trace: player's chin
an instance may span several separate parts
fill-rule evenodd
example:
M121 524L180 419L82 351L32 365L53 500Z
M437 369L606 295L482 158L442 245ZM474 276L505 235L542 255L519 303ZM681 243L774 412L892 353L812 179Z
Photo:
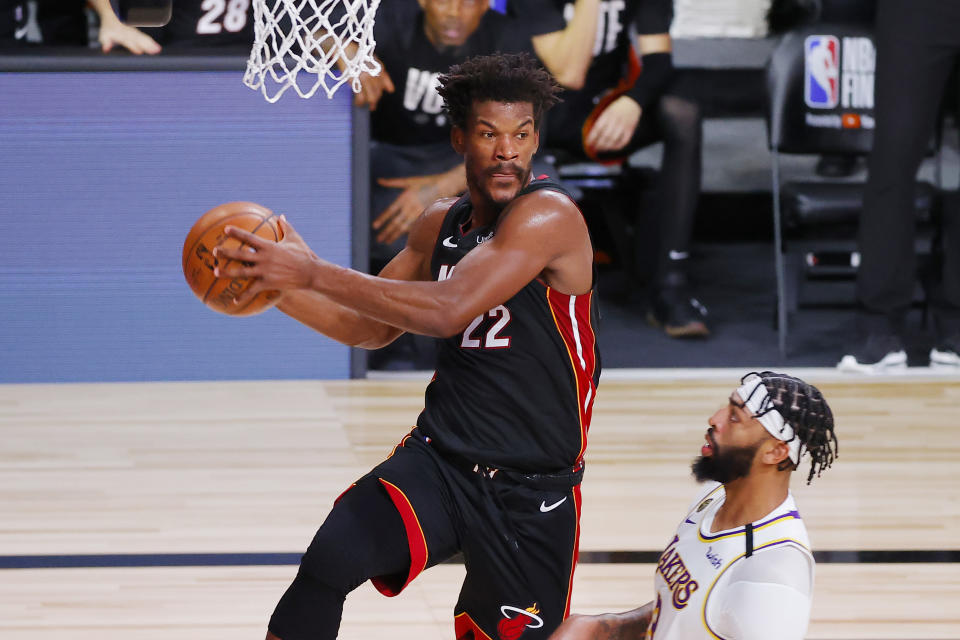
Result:
M488 193L491 201L502 207L510 203L519 193L521 188L519 181L512 185L488 185Z

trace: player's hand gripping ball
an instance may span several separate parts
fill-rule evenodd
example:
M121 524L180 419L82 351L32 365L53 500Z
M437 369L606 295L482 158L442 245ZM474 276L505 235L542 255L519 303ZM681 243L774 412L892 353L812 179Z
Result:
M224 267L233 261L214 258L213 251L214 247L235 248L246 246L239 240L227 237L223 228L228 225L243 229L267 240L280 241L284 236L278 222L279 217L261 205L249 202L230 202L216 207L204 214L193 226L188 234L183 248L182 263L184 276L192 291L209 307L218 312L234 316L246 316L259 313L275 305L279 300L281 291L262 291L243 306L234 305L233 300L242 294L252 282L251 278L233 277L217 278L214 274L214 267Z

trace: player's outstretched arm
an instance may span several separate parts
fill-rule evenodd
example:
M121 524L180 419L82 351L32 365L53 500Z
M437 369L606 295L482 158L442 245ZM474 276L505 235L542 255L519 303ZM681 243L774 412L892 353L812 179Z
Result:
M545 189L517 198L502 214L494 238L471 251L457 265L452 276L441 282L396 280L372 276L327 262L317 257L302 240L276 243L265 240L239 229L227 227L226 233L253 247L256 253L219 248L217 255L238 261L221 271L223 276L256 278L255 282L236 300L241 305L261 291L278 289L282 291L309 289L361 315L402 330L437 337L448 337L462 331L473 318L506 301L534 278L543 275L550 284L563 293L582 294L590 290L592 283L592 250L585 223L576 207L566 196ZM431 251L424 253L423 266L428 268Z
M277 306L281 311L315 330L343 344L368 349L377 349L389 344L402 334L403 330L359 313L355 310L344 306L316 291L305 289L287 290ZM448 200L439 202L424 211L411 231L406 247L381 271L380 277L389 280L417 280L430 278L429 263L435 241L445 212L452 202ZM284 241L296 246L291 251L302 259L304 250L313 255L302 239L285 219L281 218L284 234Z
M627 612L592 615L594 616L573 614L550 636L549 640L643 640L651 620L654 602L650 602L636 609Z

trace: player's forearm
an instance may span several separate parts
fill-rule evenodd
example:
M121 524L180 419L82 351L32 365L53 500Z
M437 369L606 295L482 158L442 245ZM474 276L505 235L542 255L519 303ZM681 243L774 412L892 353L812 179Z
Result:
M551 636L550 640L643 640L650 622L654 603L651 602L641 607L627 612L595 615L573 615L561 625L555 634Z
M562 86L573 89L582 88L593 56L593 49L596 38L600 0L576 0L573 17L562 31L535 37L532 40L536 54L541 61Z
M598 639L607 640L643 640L650 622L653 610L653 601L638 608L627 612L612 614L603 614L600 621L600 625L603 630L603 635L598 636Z
M377 349L385 346L393 341L403 332L399 329L360 314L352 309L347 308L316 292L303 290L286 292L276 308L305 325L343 344L366 349Z
M442 283L418 281L399 281L369 275L317 259L312 270L310 288L335 302L364 316L405 331L435 337L447 337L454 334L469 322L470 318L462 317L463 302L455 302L458 296Z

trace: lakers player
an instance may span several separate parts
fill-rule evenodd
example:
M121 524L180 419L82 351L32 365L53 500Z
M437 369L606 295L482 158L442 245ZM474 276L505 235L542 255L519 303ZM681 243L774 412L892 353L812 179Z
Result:
M805 527L789 489L790 475L805 454L812 460L807 482L832 464L838 450L831 410L818 389L799 379L772 372L747 374L725 405L710 418L706 441L692 467L698 481L709 482L691 506L659 560L655 574L655 600L626 613L591 616L571 615L549 640L597 639L719 640L803 640L808 625L813 587L814 563Z

